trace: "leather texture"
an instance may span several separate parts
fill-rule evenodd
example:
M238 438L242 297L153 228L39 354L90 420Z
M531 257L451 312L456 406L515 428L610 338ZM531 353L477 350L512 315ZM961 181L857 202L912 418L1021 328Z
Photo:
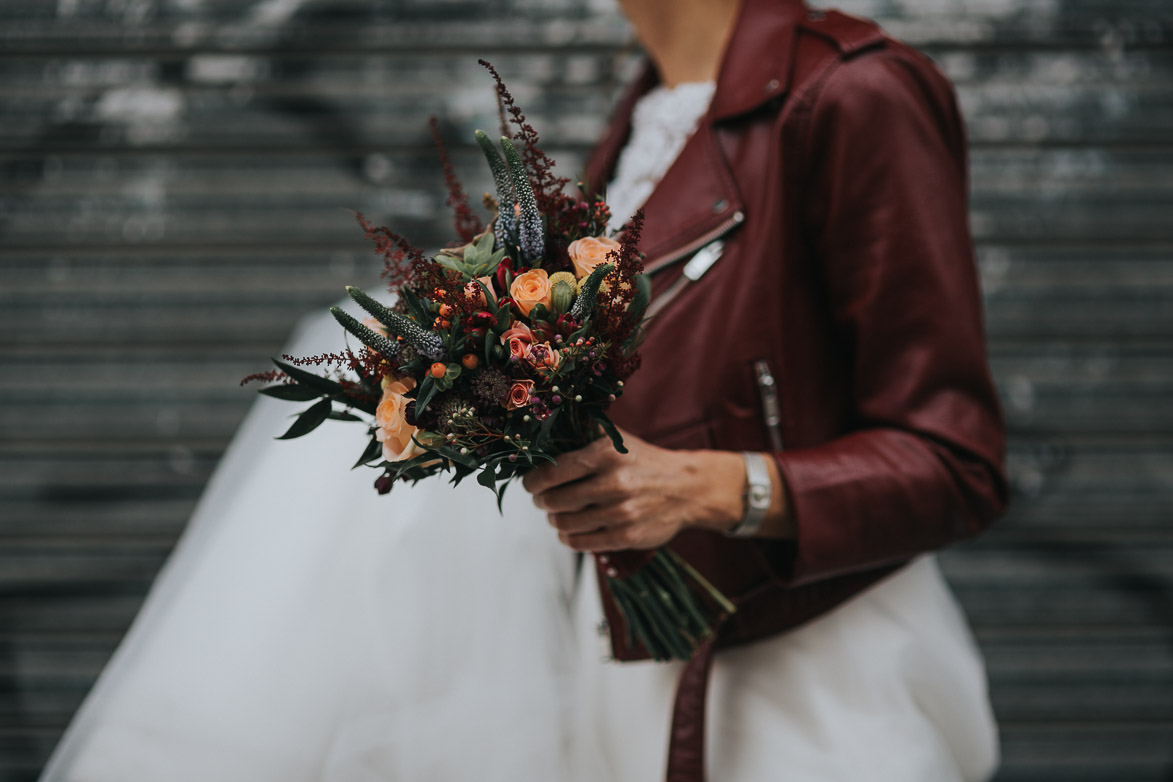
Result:
M740 606L716 638L717 649L781 633L831 609L923 552L975 535L1005 511L1004 422L986 359L981 301L968 219L967 142L953 87L929 59L865 20L835 11L810 12L800 0L745 0L721 65L710 110L646 204L642 248L653 277L653 298L673 285L694 248L723 233L725 253L701 279L682 288L648 325L642 364L611 411L614 422L652 443L669 448L772 452L783 475L798 535L795 541L740 540L701 531L685 531L669 544ZM632 106L658 79L650 63L625 96L586 170L590 184L606 184L626 139ZM777 380L784 450L774 452L764 421L754 364L766 360ZM598 573L616 659L645 659L645 650L625 646L622 619L606 591L602 564ZM613 567L643 557L611 557Z

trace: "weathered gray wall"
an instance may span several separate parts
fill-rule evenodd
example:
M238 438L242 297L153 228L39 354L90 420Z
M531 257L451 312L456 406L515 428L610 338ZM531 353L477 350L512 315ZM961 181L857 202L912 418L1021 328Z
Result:
M475 57L493 58L568 170L577 166L631 63L630 35L607 0L265 0L4 0L0 5L0 694L0 780L31 779L115 645L177 536L214 464L252 398L235 382L278 350L298 316L338 298L343 283L373 281L375 264L344 207L362 210L424 243L439 243L448 225L440 180L428 145L424 117L437 112L455 144L494 122L493 98ZM1173 113L1173 4L1165 0L847 0L840 7L870 16L934 56L958 85L973 142L973 225L980 252L993 360L1010 419L1017 502L1010 517L982 541L946 554L945 564L987 654L1007 757L1002 780L1173 780ZM456 155L477 193L480 169L466 145Z

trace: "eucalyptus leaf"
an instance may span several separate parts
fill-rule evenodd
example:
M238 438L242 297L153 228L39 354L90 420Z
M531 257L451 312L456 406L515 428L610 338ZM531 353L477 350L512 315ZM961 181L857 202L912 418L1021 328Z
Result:
M329 399L323 399L300 414L287 431L277 439L284 440L293 439L307 434L315 429L329 417L333 406Z
M294 383L295 384L278 384L257 389L260 394L287 401L310 401L320 398L322 394L306 386Z
M365 449L362 454L353 466L352 469L368 464L382 455L382 443L379 442L376 437L372 436Z
M416 403L415 414L417 418L426 410L427 406L435 396L439 389L434 379L428 374L420 384L418 393L416 397Z
M316 375L301 368L277 359L272 359L273 363L280 369L300 384L312 389L317 390L322 394L339 394L344 391L343 387L338 383L327 378Z

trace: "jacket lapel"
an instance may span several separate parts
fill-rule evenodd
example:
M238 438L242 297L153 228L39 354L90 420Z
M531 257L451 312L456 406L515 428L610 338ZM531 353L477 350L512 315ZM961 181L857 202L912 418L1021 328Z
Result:
M778 100L788 91L796 24L807 8L802 0L745 0L722 59L714 99L691 138L644 205L645 227L640 244L649 271L654 272L691 252L711 234L719 234L725 226L735 225L744 214L743 200L717 138L716 124L752 111L769 102ZM609 129L593 153L586 168L587 183L601 191L611 179L621 151L630 133L632 112L639 99L660 82L652 62L646 61L640 74L620 102ZM772 52L772 56L760 57L762 51Z

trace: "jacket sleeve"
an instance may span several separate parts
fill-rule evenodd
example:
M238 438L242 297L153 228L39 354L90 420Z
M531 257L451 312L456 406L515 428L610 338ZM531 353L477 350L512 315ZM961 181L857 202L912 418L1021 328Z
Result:
M817 446L776 453L798 535L780 566L782 580L790 586L895 562L978 533L1005 510L1006 488L1003 474L1004 424L985 354L982 308L967 212L967 156L965 133L951 85L927 58L913 51L885 49L844 61L833 71L809 106L807 227L824 278L838 338L848 365L852 427L848 433Z

